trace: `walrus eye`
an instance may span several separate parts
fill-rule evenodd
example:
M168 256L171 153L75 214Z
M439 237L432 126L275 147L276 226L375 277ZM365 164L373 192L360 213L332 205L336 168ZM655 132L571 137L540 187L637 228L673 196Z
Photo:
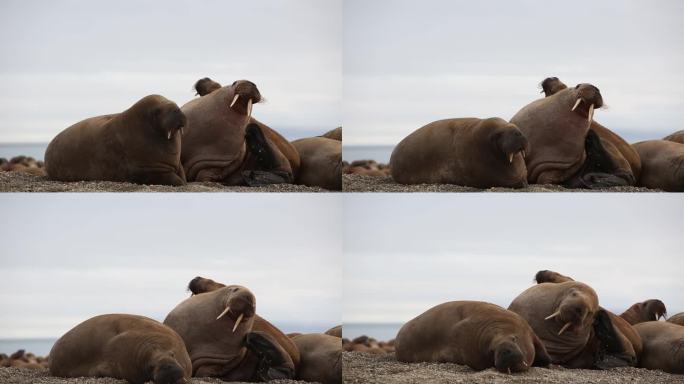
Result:
M237 81L234 81L231 86L235 86L237 83Z
M576 89L578 89L580 86L580 84L577 84L575 88Z

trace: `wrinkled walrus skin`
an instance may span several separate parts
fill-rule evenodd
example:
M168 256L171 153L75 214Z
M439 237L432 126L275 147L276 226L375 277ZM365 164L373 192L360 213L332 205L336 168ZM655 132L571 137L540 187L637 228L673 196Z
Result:
M245 287L237 286L226 286L209 279L198 277L190 281L189 288L194 295L180 303L167 317L164 322L179 333L184 340L193 364L194 376L217 377L227 381L253 380L264 381L281 378L293 378L300 359L296 345L278 329L255 313L256 308L254 295Z
M639 179L641 171L641 161L639 156L632 146L618 135L592 119L590 126L590 130L594 131L599 137L608 155L614 163L616 168L615 173L626 175L631 186ZM567 88L568 87L556 77L548 77L541 84L543 91L547 97Z
M45 169L49 179L63 181L103 181L132 182L142 184L184 185L186 181L184 172L180 162L181 136L186 125L186 118L176 104L159 95L151 95L143 98L124 112L90 118L75 124L58 134L48 145L45 155Z
M301 355L301 361L296 378L300 380L325 384L342 384L342 340L338 337L325 334L312 333L310 334L301 334L293 336L292 339L296 345Z
M649 140L633 144L633 146L640 155L642 163L642 173L637 185L644 187L672 192L684 192L684 145L673 141L659 140Z
M547 366L550 360L541 342L524 319L518 315L493 304L471 301L454 301L441 304L430 309L402 326L395 340L396 355L398 360L404 362L449 362L467 365L476 370L481 370L494 367L501 372L525 372L533 365Z
M419 128L401 141L393 150L390 160L391 175L397 183L408 184L437 183L462 185L479 188L502 187L520 188L526 186L527 173L524 157L530 150L528 141L516 126L499 118L480 119L476 118L456 118L436 121Z
M638 324L634 327L643 341L644 347L639 366L644 368L653 369L659 369L669 373L680 374L684 374L684 327L669 322L661 321L651 321Z
M182 339L173 330L154 320L140 316L120 314L111 314L93 317L76 326L60 338L54 345L49 356L50 375L62 377L112 377L126 380L134 384L141 384L151 380L158 384L177 384L184 383L191 377L192 367Z
M340 191L342 188L342 144L340 141L323 137L313 137L296 140L292 143L300 154L301 162L299 174L295 183L308 186L319 187L334 191Z

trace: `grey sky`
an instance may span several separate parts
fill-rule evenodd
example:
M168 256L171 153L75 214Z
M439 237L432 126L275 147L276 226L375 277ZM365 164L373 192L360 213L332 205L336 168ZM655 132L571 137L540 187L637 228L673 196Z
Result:
M344 0L344 108L345 144L394 144L414 130L432 121L452 117L500 117L509 119L523 106L540 97L538 85L546 76L557 76L569 85L588 81L600 88L608 109L597 111L596 120L621 134L629 141L660 137L682 128L684 117L684 50L684 27L680 21L684 11L684 2L659 0L652 1L624 0L603 1L579 0L567 2L535 0L507 1L435 0L414 1L405 0Z
M4 282L0 296L0 338L56 337L87 318L104 313L135 313L162 320L175 305L188 296L186 285L196 275L209 277L221 282L246 285L257 296L257 313L289 331L294 327L308 331L325 331L321 328L341 323L341 300L342 268L341 253L342 201L339 196L279 194L216 194L156 194L152 195L108 194L4 194L0 200L1 256L0 281Z
M344 218L344 322L404 322L440 303L453 300L481 300L507 307L516 296L531 285L535 272L544 269L555 270L589 284L598 292L601 305L611 310L622 311L635 302L656 298L663 299L671 315L684 310L684 267L682 263L684 206L679 195L654 194L642 195L616 194L461 194L457 196L450 194L345 194Z
M0 3L0 47L3 53L0 63L0 117L0 142L46 142L64 128L87 117L122 111L147 94L159 93L181 105L194 97L192 86L197 79L208 76L226 85L244 77L255 82L268 102L254 108L254 116L292 138L324 132L341 124L341 67L342 9L341 0L256 0L250 1L202 0L137 1L123 0L114 2L65 0L51 1L8 0Z

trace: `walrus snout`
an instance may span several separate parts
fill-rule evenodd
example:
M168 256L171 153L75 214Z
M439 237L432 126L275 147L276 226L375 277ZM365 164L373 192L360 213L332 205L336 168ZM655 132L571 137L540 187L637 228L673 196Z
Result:
M500 372L504 373L508 373L525 371L529 368L525 361L524 356L518 345L510 341L501 343L497 348L495 352L494 364L496 369Z
M512 163L516 155L520 154L524 160L529 152L530 149L529 142L522 132L513 124L509 124L505 130L499 131L499 133L496 137L497 145L505 156L505 160L509 163Z
M233 94L230 101L229 107L239 113L251 116L252 105L262 101L262 97L256 85L248 80L240 80L235 82L231 86L233 89Z
M234 322L232 329L233 334L240 325L244 319L249 319L255 315L256 301L255 297L251 291L244 287L235 285L233 286L226 287L227 295L225 303L225 308L222 308L222 312L216 317L217 321L225 316Z
M187 118L176 104L169 104L162 109L160 126L159 127L169 141L178 132L184 133L184 129L187 125Z
M584 83L582 84L578 84L575 88L577 91L577 98L572 109L573 111L577 109L577 107L581 105L580 111L581 110L588 113L589 119L593 118L593 110L603 107L603 100L599 89L591 84Z
M186 382L183 369L175 362L167 362L160 364L154 368L153 376L153 380L155 384L181 384Z

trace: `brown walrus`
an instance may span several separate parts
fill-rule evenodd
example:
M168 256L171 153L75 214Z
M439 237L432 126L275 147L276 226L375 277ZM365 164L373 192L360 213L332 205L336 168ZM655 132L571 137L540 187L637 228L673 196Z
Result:
M274 144L284 157L288 159L294 178L297 175L300 164L300 158L298 153L294 146L286 139L276 131L252 117L249 122L256 124L261 130L270 143ZM207 77L206 77L197 81L194 87L197 91L197 95L203 96L221 88L221 84Z
M655 299L651 299L638 303L634 304L619 316L632 325L643 322L650 321L656 321L667 314L665 305L661 300Z
M199 276L190 282L189 287L193 295L182 302L168 314L164 323L176 331L183 338L192 362L193 376L204 377L217 377L227 381L266 381L274 379L293 379L299 359L299 354L294 343L275 327L255 313L256 308L255 297L247 288L235 285L227 286Z
M142 316L121 314L109 314L94 317L81 323L69 331L56 341L49 355L49 370L51 375L62 377L112 377L126 380L135 384L141 384L151 380L158 384L169 384L184 383L191 377L192 369L191 362L182 340L173 330L154 320Z
M189 181L208 181L219 182L229 185L254 185L289 182L293 179L292 169L288 160L268 137L259 124L251 121L252 105L261 101L261 95L255 84L246 80L239 80L228 86L222 87L186 103L181 109L187 118L190 128L184 136L182 142L181 161Z
M660 189L673 192L680 192L684 191L684 145L674 141L658 140L649 140L633 144L633 146L639 154L642 164L642 172L638 182L639 186L655 189Z
M301 164L296 183L308 186L316 186L330 190L338 191L342 189L342 144L340 141L322 137L312 137L293 141L292 143L299 153L301 160Z
M454 301L437 305L403 325L395 340L396 358L403 362L449 362L467 365L476 370L481 370L494 367L501 372L518 372L527 371L531 365L546 366L550 360L544 347L533 331L523 318L512 312L490 303L471 301Z
M590 84L579 84L575 87L563 89L550 96L537 100L524 107L511 118L510 122L516 125L530 142L533 151L526 157L527 175L529 183L544 184L559 184L574 188L593 188L635 184L633 175L620 168L622 163L615 161L621 157L610 156L618 153L612 144L608 150L596 132L590 129L593 118L594 110L603 107L603 100L598 88Z
M334 129L329 131L322 135L320 136L327 138L339 141L342 141L342 127L338 127Z
M342 325L338 325L338 326L333 327L324 332L325 334L337 337L342 338Z
M45 169L49 179L63 181L91 181L98 180L150 184L183 185L186 181L183 169L180 164L181 146L181 135L186 124L186 118L176 104L159 95L151 95L143 98L125 111L120 113L89 118L73 125L58 134L48 145L45 155Z
M342 383L342 343L341 338L325 334L316 333L295 335L292 339L300 352L301 357L301 361L296 378L299 380L322 383L323 384L335 384Z
M617 173L624 174L632 173L631 184L633 185L640 176L641 168L641 161L639 156L632 146L619 136L607 128L592 119L590 126L590 130L594 131L599 137L603 146L611 159L615 164ZM568 87L556 77L548 77L541 84L543 91L547 97L548 97Z
M659 369L669 373L680 374L684 374L684 327L664 321L650 321L637 324L634 327L643 341L644 349L641 357L639 366L644 368L653 369Z
M545 346L553 363L560 364L570 368L605 368L636 364L640 346L637 337L630 332L629 323L598 306L598 296L592 288L585 284L573 281L558 282L543 282L529 288L514 299L508 309L524 317ZM557 277L568 278L558 273Z
M420 128L403 139L393 150L390 160L391 175L396 182L404 184L437 183L454 184L479 188L502 187L520 188L526 186L527 172L524 158L531 149L525 136L515 125L498 118L479 119L475 118L459 118L435 121Z
M663 138L663 140L675 142L682 144L684 144L684 130L680 130Z
M682 313L679 313L669 317L667 320L668 322L679 325L684 326L684 312L680 312Z

